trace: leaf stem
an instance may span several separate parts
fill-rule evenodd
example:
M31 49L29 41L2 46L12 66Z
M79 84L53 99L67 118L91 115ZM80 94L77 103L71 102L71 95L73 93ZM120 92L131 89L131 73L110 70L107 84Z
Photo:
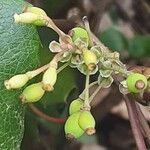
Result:
M57 123L61 124L65 122L66 119L64 118L58 118L49 116L43 112L39 110L36 106L30 103L28 103L28 107L32 110L33 113L45 120L49 122Z
M147 150L143 136L141 132L139 123L138 114L137 116L135 101L129 100L128 96L126 95L124 95L124 99L127 107L128 113L130 120L132 130L136 145L138 149L139 150Z

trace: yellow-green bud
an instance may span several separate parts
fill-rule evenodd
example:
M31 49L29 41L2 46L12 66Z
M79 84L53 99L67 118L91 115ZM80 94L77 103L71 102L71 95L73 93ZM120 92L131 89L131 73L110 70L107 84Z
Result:
M28 12L33 13L39 15L47 16L46 12L42 9L37 7L25 7L23 11L23 13Z
M20 97L23 103L30 103L39 101L41 99L45 92L42 88L42 83L40 82L38 83L37 83L30 85L24 89L24 90L21 96Z
M43 76L42 82L43 84L43 89L46 91L52 91L54 88L53 87L56 82L57 78L57 71L55 67L50 66L45 72Z
M78 123L79 123L79 126L89 135L91 135L95 133L95 120L90 111L85 111L81 112Z
M65 125L65 130L66 138L70 140L73 140L80 137L82 135L83 135L84 132L80 127L78 123L78 118L79 120L80 114L82 112L77 112L75 113L70 116L69 117L66 122Z
M14 14L15 23L20 23L31 24L39 26L45 26L47 22L44 18L43 16L46 16L46 13L41 12L41 9L40 12L37 8L35 11L35 8L29 8L29 10L27 9L28 11L18 15L19 14Z
M6 89L10 90L11 89L17 89L22 87L28 82L29 78L26 74L18 74L20 75L16 75L11 78L8 80L4 81L4 86L5 84Z
M84 101L80 99L75 99L77 100L73 100L70 105L69 110L69 114L72 115L72 114L77 112L81 110L80 109L84 106Z
M93 70L95 69L97 62L97 57L94 52L90 51L91 50L84 49L83 52L83 56L84 62L88 67L88 69L92 71Z

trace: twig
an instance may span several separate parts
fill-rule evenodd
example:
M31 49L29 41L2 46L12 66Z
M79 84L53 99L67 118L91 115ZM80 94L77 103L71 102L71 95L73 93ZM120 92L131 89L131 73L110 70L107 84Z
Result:
M66 119L64 118L58 118L49 116L43 112L39 110L36 106L30 103L30 105L28 102L28 106L32 111L32 112L41 118L49 122L57 123L61 124L65 122Z
M139 106L136 104L137 112L139 117L140 123L142 127L142 128L144 131L146 137L150 145L150 128L145 118L145 117L142 112Z
M94 98L98 93L102 87L102 86L99 85L95 90L90 97L89 102L90 104Z
M90 77L88 73L86 76L85 90L85 98L84 105L85 107L89 107L90 109L89 100L89 77Z
M128 96L126 95L124 95L124 99L127 107L128 113L130 120L132 130L133 134L136 144L137 148L139 149L137 150L147 150L143 137L143 136L140 129L139 121L138 116L136 110L136 106L135 101L129 100Z

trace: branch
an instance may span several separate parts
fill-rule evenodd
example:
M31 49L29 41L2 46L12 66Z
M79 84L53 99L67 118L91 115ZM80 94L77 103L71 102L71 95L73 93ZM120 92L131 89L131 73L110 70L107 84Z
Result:
M135 101L129 100L128 96L126 95L124 95L124 98L127 108L130 122L133 134L136 144L136 145L138 149L139 150L147 150L144 140L143 136L140 129L139 121L136 109L136 106Z
M140 123L142 127L142 128L144 131L146 137L150 145L150 128L145 118L145 117L142 112L139 106L136 104L137 112L139 117Z
M49 116L43 112L39 110L36 106L30 103L30 105L28 102L28 106L32 111L32 112L41 118L49 122L57 123L61 124L65 122L66 119L64 118L58 118Z

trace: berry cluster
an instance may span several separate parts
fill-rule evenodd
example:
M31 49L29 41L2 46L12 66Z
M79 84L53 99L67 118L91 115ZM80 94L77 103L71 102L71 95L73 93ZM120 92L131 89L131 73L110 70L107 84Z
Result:
M73 101L72 102L69 109L69 116L65 124L65 131L67 139L73 139L78 138L84 133L91 135L95 133L95 121L90 111L91 107L91 102L98 91L102 88L106 88L110 87L114 80L113 75L121 74L124 79L123 81L119 81L120 83L119 87L121 92L124 94L128 93L141 94L148 88L150 89L147 78L142 74L127 70L125 65L120 61L118 52L112 52L99 41L96 38L91 32L90 30L88 21L86 17L83 18L84 27L76 27L71 30L68 34L66 34L58 28L42 9L35 7L25 7L23 11L20 15L16 14L14 16L15 22L18 23L31 24L41 26L46 26L53 29L59 36L59 42L55 41L51 41L49 46L50 52L56 53L50 63L35 70L22 74L16 75L9 79L4 82L5 85L8 90L13 89L17 89L22 87L30 80L41 73L44 72L42 79L42 81L33 84L26 87L20 97L23 103L30 103L39 101L46 91L49 92L54 90L54 86L57 80L57 75L67 66L78 69L82 74L86 75L86 79L85 88L79 97L79 98ZM99 75L96 81L90 84L90 75L97 73L99 71ZM97 88L93 94L89 97L89 88L93 85L97 85ZM59 62L65 63L59 69L58 66Z
M80 99L73 100L71 104L70 103L69 111L69 115L70 115L65 124L65 128L66 138L68 139L72 139L70 140L78 138L82 135L83 135L84 132L89 135L91 135L95 133L95 122L94 118L91 113L87 108L84 108L84 101L79 98Z

